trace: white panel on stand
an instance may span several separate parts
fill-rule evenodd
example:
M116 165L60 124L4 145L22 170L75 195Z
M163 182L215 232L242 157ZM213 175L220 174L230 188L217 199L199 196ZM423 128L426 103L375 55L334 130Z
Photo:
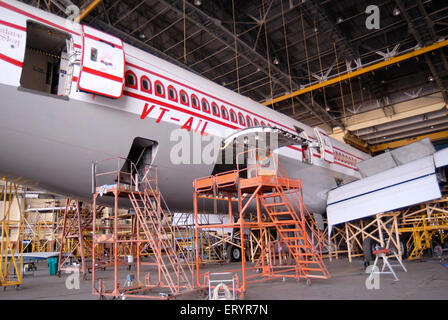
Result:
M435 169L433 157L429 156L377 174L351 183L330 191L327 202L327 215L329 225L333 225L362 218L384 212L439 198L441 197L440 188L435 173Z
M446 148L439 151L434 154L434 159L435 165L437 168L441 167L446 166L448 165L448 148Z

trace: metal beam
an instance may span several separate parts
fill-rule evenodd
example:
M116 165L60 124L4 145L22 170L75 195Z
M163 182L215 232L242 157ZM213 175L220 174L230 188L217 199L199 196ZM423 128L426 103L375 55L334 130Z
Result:
M417 3L418 3L418 7L424 18L426 22L426 24L430 31L431 36L433 41L436 42L438 41L438 38L434 28L434 22L429 16L421 0L418 0ZM448 62L443 50L439 51L442 61L443 65L446 71L448 71Z
M235 50L234 39L234 33L222 25L222 22L210 16L186 0L186 19L213 36L220 42L228 46L230 50ZM238 56L243 58L259 69L268 74L265 68L268 62L266 57L261 54L250 45L244 41L239 37L237 37L238 51ZM330 125L329 121L334 125L344 126L343 124L335 120L320 104L314 103L318 108L319 112L297 97L296 100L304 106L325 124ZM271 63L271 74L272 82L282 88L286 92L291 91L287 83L289 83L289 75ZM160 0L160 2L183 17L182 2L174 0ZM293 85L299 88L299 84L294 82Z
M423 43L422 39L415 26L411 18L407 12L402 0L395 0L395 1L408 24L409 31L415 38L419 45L422 45ZM445 103L448 103L448 96L445 88L438 74L438 73L429 56L425 55L424 57L425 61L429 68L431 73L440 89L442 93Z
M364 67L352 72L348 72L344 74L333 78L307 87L302 89L297 90L289 94L284 95L265 102L263 104L267 105L275 103L289 99L293 97L301 95L308 92L344 81L373 71L379 69L413 58L431 51L439 49L448 45L448 40L445 40L426 47L421 48L396 57L393 57L387 60Z
M431 141L435 141L448 138L448 130L444 130L439 132L428 134L421 135L416 137L399 140L382 144L374 145L369 148L372 153L375 152L383 151L387 149L392 149L410 144L411 143L421 140L425 138L430 138Z
M92 11L101 3L102 3L102 0L95 0L91 2L75 20L75 22L79 23L81 21Z

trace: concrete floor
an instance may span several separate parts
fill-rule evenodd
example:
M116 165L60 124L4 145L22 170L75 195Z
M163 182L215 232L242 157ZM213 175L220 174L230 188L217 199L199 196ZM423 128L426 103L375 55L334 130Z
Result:
M282 278L248 285L246 300L279 299L283 300L306 299L350 299L354 300L391 299L448 299L448 268L438 261L428 259L416 261L404 261L409 272L406 273L396 266L395 269L400 280L395 282L391 275L380 275L380 289L367 289L365 283L368 275L361 269L361 260L356 260L350 264L344 257L332 262L326 261L327 267L333 277L326 280L315 279L309 287L304 281L298 282L293 279L287 279L283 283ZM67 276L63 274L60 279L56 276L49 276L49 271L46 262L40 262L34 276L28 275L24 276L22 284L19 288L9 287L4 291L0 289L0 300L17 299L37 300L44 299L67 299L71 300L84 299L98 299L98 297L91 294L91 280L81 280L79 289L68 290L65 285ZM201 271L219 272L219 271L239 268L238 262L230 265L207 265ZM98 276L106 280L112 279L112 270L99 271ZM123 280L129 272L124 266L120 272ZM182 297L182 299L200 299L197 294Z

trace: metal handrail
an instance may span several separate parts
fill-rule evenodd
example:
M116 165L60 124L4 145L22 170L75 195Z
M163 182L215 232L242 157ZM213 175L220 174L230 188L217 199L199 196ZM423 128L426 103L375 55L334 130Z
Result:
M138 185L135 185L135 181L132 178L135 173L139 174L139 171L130 159L125 158L121 157L111 157L98 161L92 162L92 193L96 192L98 186L98 178L101 177L113 176L113 185L117 185L117 189L120 189L120 185L124 182L129 185L130 190L138 189ZM158 170L157 166L145 164L143 168L149 168L149 170L145 170L145 180L151 182L155 183L157 189L158 185ZM102 172L98 172L99 165L109 162L117 160L116 166L116 170L110 170ZM155 174L149 178L147 176L151 169L155 169ZM127 163L129 164L129 172L121 170ZM124 179L125 176L129 179Z

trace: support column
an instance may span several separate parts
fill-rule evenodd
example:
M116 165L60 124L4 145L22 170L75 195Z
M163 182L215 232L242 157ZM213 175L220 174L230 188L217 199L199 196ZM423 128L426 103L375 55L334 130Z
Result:
M200 266L199 247L199 240L198 219L198 205L197 200L198 202L197 194L198 193L194 192L194 205L195 225L195 237L196 257L196 281L197 287L201 287L200 278Z
M97 246L96 239L96 221L97 215L96 206L97 194L95 193L93 197L93 211L92 232L92 281L92 293L95 293L95 282L96 270L95 266L96 260L96 244Z
M115 199L114 208L114 237L113 235L114 243L114 253L113 251L114 257L114 294L117 295L119 294L118 283L118 195L119 191L114 191L114 201Z

